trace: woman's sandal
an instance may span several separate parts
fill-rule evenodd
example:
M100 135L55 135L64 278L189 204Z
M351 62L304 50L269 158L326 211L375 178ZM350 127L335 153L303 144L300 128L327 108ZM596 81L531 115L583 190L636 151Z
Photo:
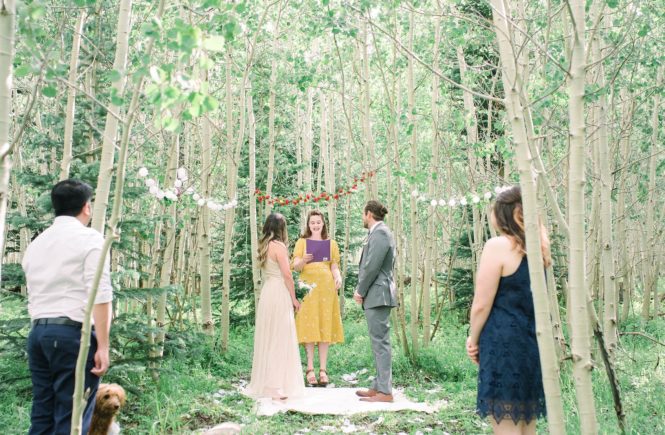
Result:
M319 374L319 384L321 387L325 387L328 385L329 381L327 374L327 371L323 369L320 369ZM325 375L325 379L324 377Z
M316 378L315 373L313 369L311 369L306 371L306 379L308 386L312 387L316 387L320 385L319 384ZM311 372L312 376L310 377L309 375Z

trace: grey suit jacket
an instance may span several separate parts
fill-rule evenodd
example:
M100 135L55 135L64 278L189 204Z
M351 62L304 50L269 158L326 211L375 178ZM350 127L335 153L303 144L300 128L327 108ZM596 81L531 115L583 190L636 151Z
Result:
M368 237L368 241L364 244L359 267L357 291L364 299L363 304L364 309L386 306L397 307L397 295L393 272L396 255L396 250L394 238L388 227L385 223L379 222Z

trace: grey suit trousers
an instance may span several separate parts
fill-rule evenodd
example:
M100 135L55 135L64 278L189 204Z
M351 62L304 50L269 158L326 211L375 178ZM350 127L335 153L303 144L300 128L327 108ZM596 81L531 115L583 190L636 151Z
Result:
M392 307L386 306L364 309L365 316L368 326L372 349L374 356L376 368L376 376L372 383L371 389L386 394L392 394L392 364L391 353L390 330L390 313Z

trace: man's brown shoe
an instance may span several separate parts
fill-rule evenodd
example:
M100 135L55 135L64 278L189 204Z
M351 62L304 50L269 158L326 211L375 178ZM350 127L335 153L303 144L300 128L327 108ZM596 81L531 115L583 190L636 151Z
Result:
M377 391L373 389L369 389L365 390L358 390L355 392L357 396L364 398L371 397L375 396L377 393Z
M386 394L379 392L378 392L374 395L369 397L365 397L360 399L361 401L370 402L393 402L393 395L391 394Z

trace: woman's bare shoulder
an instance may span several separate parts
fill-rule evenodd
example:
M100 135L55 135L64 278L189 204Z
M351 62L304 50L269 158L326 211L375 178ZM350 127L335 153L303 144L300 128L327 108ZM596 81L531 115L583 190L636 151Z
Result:
M487 241L485 245L485 249L490 252L500 253L503 252L507 252L511 250L513 246L513 242L506 236L501 235L501 236L492 237Z

